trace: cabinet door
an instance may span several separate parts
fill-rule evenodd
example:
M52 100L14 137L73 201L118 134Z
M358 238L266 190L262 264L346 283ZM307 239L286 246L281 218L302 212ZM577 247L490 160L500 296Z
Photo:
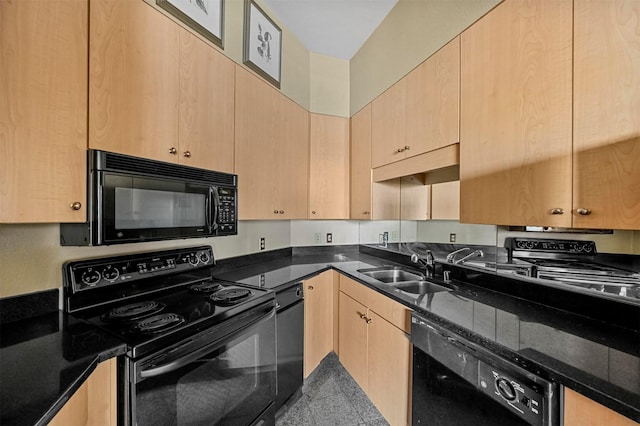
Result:
M350 218L354 219L367 220L372 218L371 214L372 204L371 155L371 104L369 104L354 115L351 119L350 139L351 145L350 162L351 166L350 185Z
M234 169L234 81L235 67L233 62L204 42L186 30L179 28L180 39L179 118L179 161L183 164L213 170L233 173Z
M371 159L373 168L397 161L405 158L406 134L406 79L403 78L396 83L372 102L372 144Z
M309 219L349 219L349 119L345 118L316 114L310 114L310 134L309 215Z
M276 141L277 150L275 168L277 179L278 199L280 219L308 219L309 183L309 112L297 104L278 92L279 111Z
M459 97L460 75L460 46L459 37L457 37L430 57L406 76L406 135L407 145L411 147L406 153L407 157L416 155L459 142Z
M94 371L55 416L49 424L50 426L81 425L94 425L113 426L117 425L117 400L116 357L99 364Z
M640 121L640 34L637 20L640 15L640 0L615 1L585 0L576 0L574 7L574 160L573 226L588 228L640 229ZM579 215L578 209L590 209L590 215Z
M240 66L236 66L235 163L235 171L239 178L239 211L241 220L260 219L307 219L308 199L309 139L309 113L255 76Z
M427 220L431 218L430 213L430 185L425 185L420 176L406 176L400 179L400 211L402 220Z
M163 161L178 162L178 155L170 153L171 147L178 149L178 87L179 47L178 26L162 14L143 1L92 0L90 9L89 72L89 147Z
M404 426L408 424L408 420L411 378L411 344L408 337L404 332L385 320L370 309L367 316L370 320L368 327L368 385L366 392L372 402L380 412L391 425L400 425Z
M617 426L638 426L638 423L608 408L603 406L588 398L568 388L565 388L564 397L564 426L598 426L602 425Z
M459 220L460 214L460 181L452 181L450 182L440 183L431 185L431 219L436 220Z
M367 391L368 385L367 348L367 326L366 321L367 308L363 305L342 292L339 292L339 345L340 351L339 358L341 363L353 378L363 390Z
M304 314L304 377L307 377L334 348L334 308L334 288L332 271L327 271L304 282L304 288L305 307Z
M87 74L88 3L59 0L44 1L0 1L0 182L0 223L65 222L86 222L86 208L75 210L69 206L76 201L84 204L86 197L87 97Z
M572 148L572 0L542 0L524 1L506 0L464 32L461 37L461 97L460 142L461 222L514 225L571 226Z

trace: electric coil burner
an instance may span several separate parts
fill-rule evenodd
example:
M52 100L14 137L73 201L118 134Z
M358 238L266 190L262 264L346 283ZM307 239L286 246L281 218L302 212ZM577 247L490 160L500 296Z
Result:
M208 294L215 292L222 288L222 284L217 281L210 280L204 282L191 285L188 289L195 293Z
M226 289L220 290L214 293L210 296L210 300L214 302L215 304L225 306L234 305L251 296L251 290L245 289L231 288L233 289Z
M135 324L135 329L141 333L161 333L178 326L185 322L185 319L179 315L171 313L164 313L156 315L141 320Z
M197 247L69 262L63 266L65 311L119 338L128 348L126 354L118 360L118 394L123 403L119 410L118 424L134 425L219 424L250 425L274 425L276 389L275 298L273 292L236 283L213 279L214 256L210 246Z
M159 312L164 309L164 305L154 301L142 301L115 308L104 314L101 318L103 321L110 322L127 322L134 321Z

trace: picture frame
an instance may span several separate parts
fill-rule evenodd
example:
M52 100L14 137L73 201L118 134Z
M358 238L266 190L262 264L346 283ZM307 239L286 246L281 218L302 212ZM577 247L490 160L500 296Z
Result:
M224 0L156 0L156 4L184 23L199 34L219 47L223 49L223 34Z
M282 31L256 3L252 0L245 0L244 42L243 63L279 89L281 82L281 63L282 41Z

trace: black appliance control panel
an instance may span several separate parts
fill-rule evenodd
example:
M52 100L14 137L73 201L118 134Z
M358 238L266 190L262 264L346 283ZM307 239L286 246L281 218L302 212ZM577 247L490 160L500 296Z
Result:
M478 388L484 393L500 404L509 408L532 425L543 426L545 417L548 415L546 405L544 401L545 393L545 386L537 383L524 377L520 377L516 374L508 374L493 367L479 360L478 369Z
M139 254L73 262L67 262L63 267L63 274L67 283L67 288L74 293L121 283L139 280L154 276L162 276L209 266L213 266L215 262L212 249L209 245L200 247L180 249L160 252L141 253Z
M596 255L596 246L594 241L565 240L551 239L521 238L505 238L505 247L512 252L531 252L542 253L561 254L584 255L592 256Z
M237 192L235 188L230 188L218 187L218 199L219 201L217 219L218 231L218 235L235 235L237 232L237 198L236 194Z

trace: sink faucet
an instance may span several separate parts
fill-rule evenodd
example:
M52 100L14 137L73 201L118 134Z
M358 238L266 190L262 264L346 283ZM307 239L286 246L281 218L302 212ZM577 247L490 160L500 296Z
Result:
M469 259L474 257L478 257L483 258L484 254L482 250L478 249L458 260L453 262L455 264L461 264Z
M446 261L449 263L459 263L455 261L455 256L459 253L470 250L468 247L464 247L457 250L453 251L446 256Z
M433 278L435 265L434 264L434 256L430 250L426 250L425 258L418 256L415 252L411 256L411 262L422 265L425 269L425 274L427 278Z

